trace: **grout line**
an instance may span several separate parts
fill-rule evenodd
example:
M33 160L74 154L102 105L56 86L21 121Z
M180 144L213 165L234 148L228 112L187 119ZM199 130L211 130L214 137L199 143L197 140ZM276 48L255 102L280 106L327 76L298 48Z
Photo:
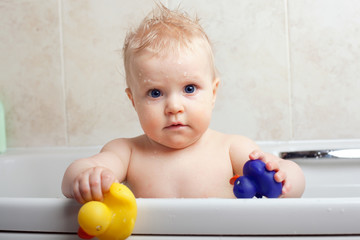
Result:
M289 15L288 0L284 0L285 16L285 30L286 42L287 62L287 66L288 86L288 94L289 114L290 135L290 140L294 140L293 120L293 109L292 102L293 104L292 97L292 73L291 62L290 45L290 41L289 20Z
M64 53L63 34L63 28L62 9L62 0L58 0L58 6L59 26L59 34L60 50L59 48L60 54L60 58L61 78L63 97L64 101L63 102L63 113L65 117L65 123L64 121L65 129L65 134L64 132L65 138L65 145L67 146L69 145L68 126L68 116L66 100L67 99L66 90L65 76L64 57Z

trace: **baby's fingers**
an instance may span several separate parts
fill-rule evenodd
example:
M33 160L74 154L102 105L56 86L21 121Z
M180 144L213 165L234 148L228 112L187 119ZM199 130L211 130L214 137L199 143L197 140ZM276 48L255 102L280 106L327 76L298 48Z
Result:
M289 193L292 188L292 187L291 183L290 183L286 181L285 181L283 185L282 191L282 195L284 195L288 193Z
M100 168L94 168L89 177L89 182L92 199L90 200L102 201L103 199L102 186L101 177L102 169Z
M75 200L82 204L84 204L86 202L82 196L80 192L79 182L78 181L74 183L74 185L72 195Z
M249 156L251 160L255 160L258 159L264 161L265 157L265 155L262 151L258 150L253 150L255 151L251 152Z
M287 176L285 172L281 171L279 171L275 173L274 178L276 182L283 182L285 181Z
M279 167L279 163L274 161L269 161L267 162L266 163L266 169L269 171L278 171L280 166Z
M287 176L285 172L283 171L278 171L274 176L275 181L277 182L281 182L283 185L282 190L282 194L281 194L282 196L287 194L291 189L292 187L291 188L291 183L286 180L287 178Z
M83 203L87 202L92 200L92 196L88 178L89 177L86 173L85 176L81 176L74 184L74 188L73 192L74 197L78 202Z
M104 193L108 192L113 182L118 182L112 171L108 170L104 170L101 174L101 189L103 193Z
M278 171L279 169L279 164L276 162L271 160L266 157L265 153L259 150L254 150L249 156L251 160L260 160L266 164L266 169L270 171Z

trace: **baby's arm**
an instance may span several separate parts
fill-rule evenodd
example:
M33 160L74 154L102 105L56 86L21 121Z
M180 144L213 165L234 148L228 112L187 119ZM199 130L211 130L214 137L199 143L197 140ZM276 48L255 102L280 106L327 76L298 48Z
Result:
M277 173L274 175L275 181L283 183L282 197L291 198L301 197L304 191L305 187L305 179L302 171L300 167L294 162L289 160L285 160L278 157L272 154L268 153L264 153L259 150L254 150L249 156L251 160L259 159L266 163L266 169L270 171L274 171Z
M83 203L93 200L103 200L103 193L108 192L110 187L113 182L121 182L125 180L131 151L131 149L128 143L125 139L118 139L112 141L104 146L101 152L91 157L77 160L72 163L67 169L63 177L62 188L63 193L66 197L75 198L78 202Z
M234 174L243 175L242 169L246 161L250 159L252 160L259 159L266 163L266 168L271 171L272 170L276 171L276 174L274 175L275 181L283 183L283 190L282 197L301 197L304 191L305 185L305 181L303 173L301 169L297 164L293 162L288 160L284 160L271 154L267 153L263 153L257 145L251 140L247 138L240 136L232 136L232 142L230 148L230 156L234 170Z

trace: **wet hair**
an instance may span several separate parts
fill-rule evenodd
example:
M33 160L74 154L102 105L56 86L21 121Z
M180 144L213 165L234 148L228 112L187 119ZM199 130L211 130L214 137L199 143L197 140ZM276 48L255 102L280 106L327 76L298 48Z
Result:
M192 18L185 12L178 10L180 9L173 10L167 9L163 4L159 4L140 24L138 28L128 33L125 39L123 50L124 63L126 76L126 80L128 87L131 76L130 71L131 59L144 51L149 52L159 57L167 56L170 54L180 54L180 52L189 51L195 53L201 49L205 50L209 57L209 60L212 67L213 75L213 79L215 79L217 74L214 62L212 47L207 35L199 23L199 19L196 17Z

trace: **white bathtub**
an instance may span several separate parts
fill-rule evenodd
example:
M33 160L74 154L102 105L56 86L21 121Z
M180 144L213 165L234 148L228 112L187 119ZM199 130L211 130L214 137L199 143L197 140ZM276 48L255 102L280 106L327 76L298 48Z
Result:
M301 165L306 176L307 186L304 196L300 199L142 199L138 199L138 216L133 235L129 238L134 240L171 239L277 239L281 237L296 239L360 239L360 158L352 159L320 159L295 160ZM5 154L0 155L0 239L77 239L77 213L80 205L73 200L64 198L61 193L60 186L63 174L67 166L75 159L95 154L99 151L99 147L86 148L19 149L11 149ZM360 141L320 141L316 142L260 143L263 149L278 154L283 151L353 148L360 148Z

